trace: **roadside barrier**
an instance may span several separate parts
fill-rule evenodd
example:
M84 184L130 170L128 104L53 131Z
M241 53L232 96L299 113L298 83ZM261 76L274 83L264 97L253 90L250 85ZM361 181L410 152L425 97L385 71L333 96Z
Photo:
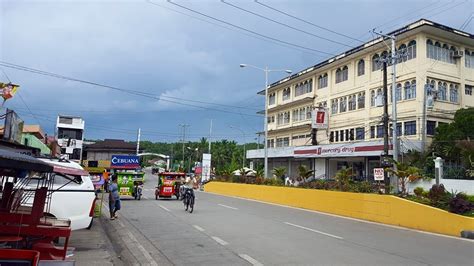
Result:
M462 231L474 231L474 218L458 215L439 209L400 198L395 196L372 194L344 192L286 187L244 184L220 182L214 181L206 184L205 191L223 195L252 199L272 203L329 213L364 220L442 234L460 237Z

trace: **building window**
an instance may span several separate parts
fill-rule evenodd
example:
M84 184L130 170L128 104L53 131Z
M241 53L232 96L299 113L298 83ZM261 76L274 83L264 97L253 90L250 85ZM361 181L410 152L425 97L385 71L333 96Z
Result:
M457 103L458 103L458 86L453 84L450 84L450 102Z
M449 47L447 44L443 44L443 46L440 42L436 41L433 45L433 41L428 39L427 42L427 57L436 60L448 63L455 64L456 64L456 60L453 56L457 49L453 46Z
M339 142L339 131L335 131L335 142Z
M309 120L310 120L312 116L312 112L313 108L312 106L308 106L307 108L306 106L306 119Z
M398 61L399 63L407 61L408 59L406 52L407 52L407 46L404 44L403 44L399 46L398 51L398 52L403 56L399 57Z
M341 130L339 131L340 139L341 142L344 141L344 130Z
M287 88L283 90L282 96L282 100L285 101L290 99L291 93L291 89L289 88ZM295 88L295 90L298 90L298 84Z
M436 122L437 121L429 121L428 119L427 123L426 128L427 126L426 133L428 135L433 135L435 134Z
M69 124L72 125L73 123L73 118L67 117L59 117L59 123L65 124Z
M330 133L329 142L334 142L334 131L331 131Z
M357 70L358 76L361 76L365 74L365 62L362 58L361 61L360 59L357 65Z
M364 128L356 128L356 140L364 140L365 138L365 132Z
M290 113L289 111L284 113L283 122L285 124L289 124L290 120Z
M465 67L468 68L474 68L474 51L465 50Z
M376 100L379 99L379 101L382 100L382 107L383 105L383 94L382 89L378 88L380 89L377 89L377 95ZM375 105L377 106L377 101ZM379 105L380 107L380 102L378 103Z
M340 108L339 112L346 112L347 108L347 101L346 97L341 97L340 100L340 106L339 110Z
M310 80L295 86L295 97L298 96L308 93L312 92L312 79Z
M276 101L276 95L275 93L271 93L269 96L269 101L268 105L274 105Z
M447 99L447 83L445 82L438 82L438 88L437 99L439 100L446 101Z
M318 79L318 87L319 89L324 88L328 86L328 74L326 73L321 75L320 75Z
M299 120L299 111L300 110L296 109L292 111L294 112L292 114L293 118L293 121L296 122Z
M375 138L375 126L371 126L370 129L370 138Z
M337 69L335 73L336 78L335 82L338 83L348 80L348 67L346 66L345 65L342 69L340 68Z
M414 80L410 83L409 81L405 82L404 86L405 100L416 98L416 81Z
M370 100L371 104L371 107L374 107L375 105L375 90L371 90L371 96Z
M469 85L465 85L465 95L469 95L472 96L473 86Z
M397 123L397 136L401 136L402 134L402 123ZM388 131L390 138L393 134L392 135L393 131L393 126L390 122L389 127L389 133Z
M357 106L356 100L357 96L358 95L350 95L348 98L348 105L349 111L351 111L356 110Z
M337 114L338 110L338 99L333 99L331 102L331 113L333 114Z
M413 40L408 43L407 52L407 59L410 60L416 58L416 42L417 41Z
M361 92L360 94L359 92L357 99L358 109L362 109L365 108L365 92Z
M379 61L380 58L378 54L375 54L372 58L372 71L376 71L381 69L381 67L382 67L380 62Z
M288 147L289 145L289 137L285 137L283 138L277 138L276 145L276 147Z
M396 101L401 101L402 99L402 86L399 82L396 87Z
M302 108L300 108L299 112L299 116L300 116L299 120L302 121L306 119L306 108L304 107Z
M350 129L349 132L349 140L352 141L354 140L354 129Z
M384 129L383 125L378 125L377 128L377 138L383 138L384 136Z
M268 124L273 123L275 122L275 116L268 116L267 119L267 123L270 123Z
M275 140L273 139L269 139L267 142L267 146L270 148L274 148L275 146Z
M405 135L416 135L416 121L409 121L404 123L404 131Z

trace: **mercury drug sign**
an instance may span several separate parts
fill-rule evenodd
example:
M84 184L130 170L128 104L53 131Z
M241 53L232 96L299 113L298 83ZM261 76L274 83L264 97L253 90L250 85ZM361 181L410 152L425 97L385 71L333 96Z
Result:
M130 155L112 155L111 162L111 168L128 169L135 169L140 167L140 161L138 156Z

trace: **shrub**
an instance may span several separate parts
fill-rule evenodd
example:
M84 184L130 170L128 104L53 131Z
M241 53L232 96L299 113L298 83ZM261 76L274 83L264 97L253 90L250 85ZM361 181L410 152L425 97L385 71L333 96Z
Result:
M236 183L240 183L240 176L232 176L231 178L231 182Z
M361 181L363 182L358 182L352 183L349 187L349 191L353 192L364 193L371 193L375 191L376 191L376 185L374 186L375 185L371 183L366 181Z
M268 179L264 179L263 182L264 185L277 186L283 186L284 184L284 182L279 178L266 178Z
M255 180L255 184L259 185L263 184L264 178L262 177L256 177Z
M416 187L413 192L414 192L415 195L419 197L422 197L424 192L425 192L423 188L421 187Z
M449 201L449 197L450 195L445 189L443 184L438 185L434 184L436 185L433 185L428 194L428 199L429 197L432 206L437 207L443 209L447 209Z
M453 213L460 214L462 214L472 212L474 205L470 202L469 201L467 195L463 193L456 193L449 202L449 211Z

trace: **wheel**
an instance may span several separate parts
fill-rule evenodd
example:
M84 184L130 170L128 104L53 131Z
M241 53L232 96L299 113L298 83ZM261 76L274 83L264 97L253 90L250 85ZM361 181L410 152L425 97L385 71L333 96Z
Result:
M92 227L94 219L92 218L90 222L90 223L86 229L90 230Z
M190 208L189 212L191 213L193 212L194 202L195 197L194 196L190 196L189 203Z
M141 200L141 194L142 193L138 194L138 200Z

